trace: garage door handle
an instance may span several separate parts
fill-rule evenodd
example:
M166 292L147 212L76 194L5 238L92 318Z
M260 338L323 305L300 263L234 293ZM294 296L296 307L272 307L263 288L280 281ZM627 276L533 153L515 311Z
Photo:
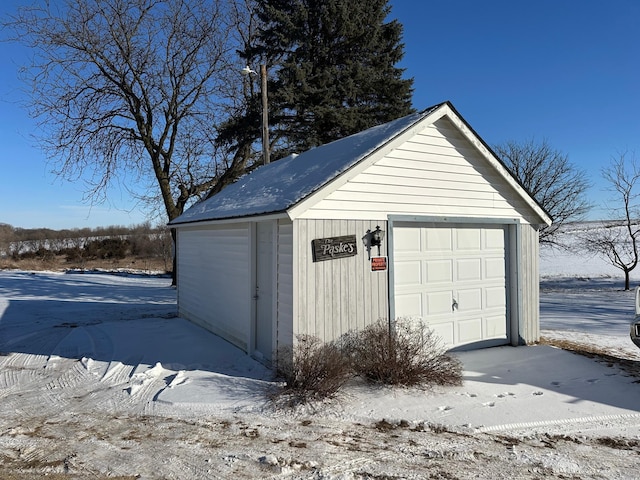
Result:
M454 298L452 306L452 311L454 311L458 309L458 303Z

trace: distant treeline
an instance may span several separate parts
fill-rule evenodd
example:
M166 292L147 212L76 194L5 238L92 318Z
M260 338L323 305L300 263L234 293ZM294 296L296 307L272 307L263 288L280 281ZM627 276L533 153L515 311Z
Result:
M14 227L8 224L0 223L0 246L5 245L9 242L29 241L38 240L56 240L76 238L101 237L110 237L126 235L157 233L167 229L163 226L159 227L153 227L150 223L146 222L138 225L128 226L115 225L111 226L90 228L80 228L55 230L46 228L26 229L27 228Z
M31 229L18 228L5 224L0 224L0 256L18 260L39 258L44 260L56 256L62 256L69 262L80 262L84 260L109 259L122 259L129 256L139 258L159 258L170 259L172 254L172 241L169 229L165 226L153 227L149 222L133 226L115 226L91 228L54 230L45 228Z

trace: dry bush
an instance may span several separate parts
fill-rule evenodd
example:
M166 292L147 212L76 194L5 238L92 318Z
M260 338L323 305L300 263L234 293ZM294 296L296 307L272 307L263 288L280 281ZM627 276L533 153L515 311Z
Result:
M283 387L276 392L275 399L284 400L291 406L334 397L338 391L352 376L348 359L342 353L341 349L334 343L323 343L316 337L300 334L294 347L286 347L278 350L276 372L278 377L284 381Z
M407 321L395 321L390 325L385 321L379 321L360 332L349 334L343 339L343 350L350 358L353 371L372 382L394 385L413 386L438 385L460 385L462 381L462 364L457 358L446 352L439 338L422 323Z
M446 352L438 337L422 323L402 322L393 322L391 326L385 321L380 321L358 332L352 332L342 337L339 342L322 343L316 336L298 336L295 346L279 349L276 356L276 373L284 385L273 394L272 398L277 404L293 406L334 397L342 386L356 374L373 382L391 385L414 386L441 385L462 385L462 364L457 358Z

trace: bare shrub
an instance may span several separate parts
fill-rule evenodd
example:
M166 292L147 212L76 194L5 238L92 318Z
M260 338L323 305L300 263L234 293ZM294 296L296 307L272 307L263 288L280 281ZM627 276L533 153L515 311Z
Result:
M129 241L128 240L116 237L112 237L90 241L85 247L88 258L113 259L124 259L130 247Z
M407 321L395 321L390 324L385 321L379 321L361 331L346 335L343 340L343 351L349 356L353 371L372 382L394 385L413 386L438 385L460 385L462 381L462 364L457 358L446 352L439 338L422 323Z
M324 343L316 337L305 335L296 336L297 341L294 347L285 347L278 350L276 372L278 377L284 381L283 387L276 392L275 398L280 400L285 399L288 404L292 406L318 400L334 397L342 386L348 381L352 374L348 359L343 354L340 348L334 342Z
M337 342L322 343L317 337L303 335L298 337L295 346L278 349L276 356L276 375L284 384L271 396L277 403L293 406L334 397L347 381L356 374L373 382L391 385L416 386L439 385L460 385L462 381L462 364L457 358L446 352L439 338L422 323L405 322L394 322L390 325L384 321L380 321L360 331L346 334Z

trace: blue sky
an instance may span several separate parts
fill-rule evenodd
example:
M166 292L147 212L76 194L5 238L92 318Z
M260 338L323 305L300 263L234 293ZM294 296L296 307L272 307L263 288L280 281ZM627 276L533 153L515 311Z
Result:
M589 195L596 206L590 218L604 218L607 214L601 207L611 196L601 178L601 170L620 152L637 152L640 159L640 36L640 3L636 0L538 0L534 1L500 0L391 0L392 15L404 25L405 58L401 63L408 77L414 77L414 106L419 110L448 99L490 146L508 141L545 140L554 148L568 155L571 162L586 170L593 185ZM26 62L27 50L0 42L0 140L2 144L0 186L0 222L19 227L76 228L141 223L148 215L117 186L111 190L108 204L91 206L84 202L83 184L60 181L50 171L52 166L29 137L36 124L19 104L22 99L17 73L19 66ZM0 16L11 12L21 1L5 0L0 7Z

